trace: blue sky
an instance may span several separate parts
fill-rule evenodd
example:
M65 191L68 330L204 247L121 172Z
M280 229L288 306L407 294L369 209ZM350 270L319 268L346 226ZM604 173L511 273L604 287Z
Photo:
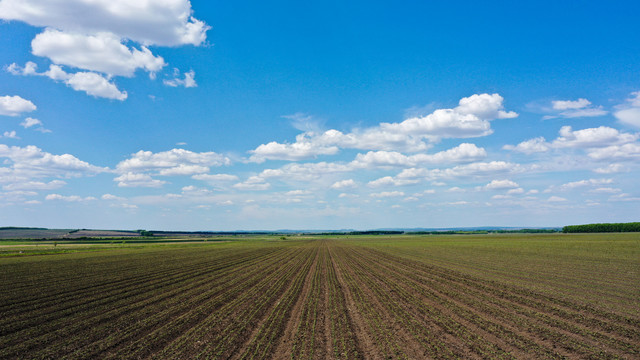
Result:
M224 2L169 0L131 5L128 1L90 1L0 0L0 218L3 226L189 230L313 229L480 226L558 226L581 223L638 221L640 190L637 184L640 167L640 6L636 1L600 2L371 2Z

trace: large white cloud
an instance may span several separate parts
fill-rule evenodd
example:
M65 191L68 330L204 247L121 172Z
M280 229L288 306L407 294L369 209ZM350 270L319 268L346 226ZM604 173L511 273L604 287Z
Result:
M47 29L42 33L37 35L32 42L32 51L34 55L50 58L55 63L88 70L100 72L111 75L132 77L138 68L154 73L162 69L165 64L163 57L153 55L149 49L143 46L140 50L134 48L130 49L122 43L122 39L111 33L99 33L95 35L87 35L75 33L67 33L53 29Z
M0 96L0 115L11 116L18 116L26 112L30 112L36 110L37 108L32 102L21 97L16 95L12 96Z
M476 94L460 100L458 106L452 109L439 109L424 117L413 117L398 123L381 123L377 126L364 129L356 129L349 133L346 133L333 129L324 132L310 131L298 135L295 142L290 144L274 142L261 145L251 151L250 161L261 162L268 159L273 160L290 160L294 161L316 157L320 155L335 155L340 148L351 149L416 152L426 150L431 147L423 141L437 141L441 138L466 138L484 136L492 133L490 121L496 119L512 118L519 116L514 112L503 111L503 98L498 94Z
M210 28L205 23L193 17L190 0L180 0L140 1L117 0L1 0L0 5L0 18L7 20L19 20L35 26L44 27L51 27L68 32L91 34L110 32L121 38L129 39L147 45L175 46L188 44L199 45L206 41L206 31Z

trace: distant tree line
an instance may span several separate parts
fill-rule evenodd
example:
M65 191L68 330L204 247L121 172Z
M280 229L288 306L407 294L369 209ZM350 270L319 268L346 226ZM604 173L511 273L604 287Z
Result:
M588 233L611 232L640 232L640 222L632 222L630 223L602 223L579 225L572 225L563 227L563 233Z

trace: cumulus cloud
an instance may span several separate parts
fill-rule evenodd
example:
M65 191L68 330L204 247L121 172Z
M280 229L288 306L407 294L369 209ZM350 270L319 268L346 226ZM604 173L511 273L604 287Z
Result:
M545 116L544 119L551 119L559 117L567 118L588 117L593 117L605 115L609 112L603 110L602 106L592 106L592 103L588 99L580 98L577 100L560 100L552 101L552 109L556 111L558 114Z
M143 187L158 188L167 182L165 181L154 179L148 174L136 173L129 172L121 175L113 179L117 182L119 187Z
M625 104L620 105L614 115L621 123L635 127L640 129L640 91L630 93L631 97L627 100Z
M140 50L134 48L130 49L122 43L122 39L112 33L98 33L94 35L87 35L76 33L67 33L53 29L47 29L42 33L38 34L32 41L32 53L37 56L46 57L56 64L63 65L108 74L114 76L121 76L132 77L137 69L142 69L153 74L159 71L166 65L163 58L159 56L154 56L148 48L142 46Z
M458 107L450 109L439 109L426 116L410 118L398 123L381 123L377 126L363 129L355 129L347 134L334 129L321 132L315 131L307 131L297 136L295 143L283 143L273 142L261 145L251 151L250 161L259 162L267 160L288 160L295 161L325 155L334 155L341 149L352 149L417 152L426 150L431 147L425 140L435 142L442 138L466 138L484 136L492 133L490 121L497 119L513 118L518 115L514 112L503 111L503 98L498 94L478 94L460 99Z
M128 97L126 91L120 91L115 85L99 74L90 72L79 72L70 76L69 79L64 82L76 91L83 91L92 96L118 100L123 101Z
M19 139L19 137L17 135L16 131L5 131L0 137L8 138L13 139Z
M1 172L0 181L8 182L27 181L32 178L47 177L72 177L95 174L106 171L108 169L95 166L81 160L70 154L54 155L43 151L39 148L31 145L25 147L9 146L0 143L0 158L6 158L4 164L8 167L0 167Z
M172 149L172 150L156 153L141 150L131 155L131 157L117 164L116 170L120 172L138 172L155 171L162 175L190 175L207 172L209 167L216 166L228 165L232 162L228 157L214 152L204 152L198 153L183 149Z
M167 80L168 79L163 80L163 83L168 86L173 87L184 86L182 87L188 88L197 87L197 84L195 80L195 73L192 69L188 72L184 73L184 78L179 78L180 73L178 69L174 69L174 78Z
M31 112L37 109L37 108L32 102L21 97L16 95L12 96L0 96L0 115L9 116L18 116L26 112Z
M233 187L240 190L253 190L257 191L269 189L271 185L268 183L266 183L264 179L258 176L252 176L245 181L240 183L234 184Z
M518 188L519 186L517 183L511 180L493 180L482 188L486 190L501 190Z
M83 91L92 96L97 97L112 99L123 101L128 97L126 91L120 91L116 85L100 74L93 72L84 72L68 73L59 66L51 64L47 72L38 73L36 63L28 62L25 67L21 67L14 63L7 69L15 75L36 76L44 76L63 83L77 91Z
M344 189L353 188L357 187L357 186L356 182L352 179L347 179L345 180L338 181L331 185L332 190L333 189Z
M638 139L638 134L621 133L617 130L609 127L603 126L596 128L588 128L586 129L573 131L571 126L563 126L559 132L560 136L553 142L553 147L562 147L585 148L602 147L627 143L632 142Z
M193 17L190 0L175 0L135 2L124 0L68 0L64 6L58 2L46 0L3 0L0 4L0 17L5 20L19 20L34 26L55 28L64 31L91 34L106 32L147 45L175 46L188 44L195 45L201 45L206 39L206 32L210 27L203 22Z

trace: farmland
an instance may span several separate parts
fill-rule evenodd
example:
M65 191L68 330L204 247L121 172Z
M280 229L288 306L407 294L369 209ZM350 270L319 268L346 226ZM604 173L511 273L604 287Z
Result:
M232 241L185 244L134 244L86 246L83 251L65 252L9 253L0 257L0 359L52 358L101 359L149 358L292 359L553 358L631 359L640 357L640 235L636 233L618 234L520 234L445 236L309 236L236 238Z

